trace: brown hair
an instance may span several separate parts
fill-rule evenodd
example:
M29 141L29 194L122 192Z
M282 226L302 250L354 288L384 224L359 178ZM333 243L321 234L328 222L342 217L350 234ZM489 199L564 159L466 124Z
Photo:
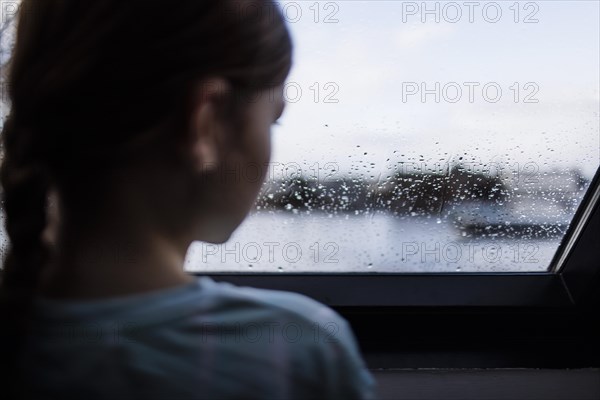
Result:
M276 3L259 0L179 0L172 2L153 0L105 0L92 2L76 0L24 0L20 9L16 42L9 68L8 87L11 109L2 131L3 161L0 174L6 231L10 241L1 276L2 347L0 375L6 380L1 390L7 394L7 382L14 385L14 368L27 328L32 297L36 289L41 271L53 256L40 237L46 225L48 190L54 185L65 198L64 206L78 208L75 193L89 191L121 167L158 154L168 155L186 131L195 83L204 77L219 76L225 78L238 93L253 93L282 84L291 68L292 43L284 20Z

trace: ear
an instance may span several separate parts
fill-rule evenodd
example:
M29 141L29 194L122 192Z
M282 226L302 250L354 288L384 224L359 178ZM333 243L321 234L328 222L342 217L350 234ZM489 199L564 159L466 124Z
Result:
M194 165L198 172L202 172L214 170L220 161L221 150L222 145L227 142L225 136L227 132L219 107L222 107L222 99L231 91L228 82L221 78L210 78L199 83L196 89L192 111L191 134L191 153Z

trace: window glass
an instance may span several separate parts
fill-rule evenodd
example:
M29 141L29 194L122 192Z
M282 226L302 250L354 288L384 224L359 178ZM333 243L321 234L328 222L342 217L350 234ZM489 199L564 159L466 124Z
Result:
M16 1L6 1L2 0L0 3L0 129L3 125L3 123L10 110L8 99L8 89L5 80L6 65L9 59L10 53L14 44L15 34L15 27L14 20L20 5L20 0ZM0 203L0 254L3 258L8 243L4 225L4 213L2 205ZM3 158L3 151L0 150L0 163ZM0 185L0 194L2 193L2 189Z
M225 245L194 242L186 257L186 268L191 271L256 273L261 272L393 273L546 271L600 162L599 111L599 3L594 1L448 2L372 1L281 1L264 6L281 8L292 32L295 48L295 65L286 85L287 110L272 132L273 151L262 193L250 215ZM238 170L239 179L253 179L255 171ZM2 31L2 49L10 47L11 35ZM237 12L257 12L241 5ZM8 105L2 104L3 117ZM0 57L5 62L5 49Z
M371 272L376 273L546 271L599 163L599 2L579 1L496 2L312 1L280 2L295 39L295 66L286 86L287 111L273 131L274 151L263 192L250 216L224 246L198 242L188 251L188 269L230 272Z

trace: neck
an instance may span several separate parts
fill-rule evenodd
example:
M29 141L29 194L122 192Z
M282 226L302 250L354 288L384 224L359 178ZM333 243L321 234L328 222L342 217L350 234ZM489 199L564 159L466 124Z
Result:
M60 233L56 245L56 254L53 262L45 269L41 280L40 291L45 297L71 299L87 299L126 295L173 287L193 281L193 277L184 272L183 268L186 251L189 244L185 241L169 238L147 225L139 224L120 218L102 221L102 229L96 224L84 226L65 226Z

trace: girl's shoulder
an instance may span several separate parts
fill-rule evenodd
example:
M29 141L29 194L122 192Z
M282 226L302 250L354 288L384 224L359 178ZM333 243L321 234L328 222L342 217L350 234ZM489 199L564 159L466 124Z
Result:
M99 382L95 390L101 393L126 393L120 376L138 376L147 384L136 387L140 398L160 398L176 392L189 397L201 388L207 393L221 394L233 391L238 394L256 390L271 398L286 398L289 390L310 397L318 392L328 398L369 398L374 382L361 359L354 336L346 320L329 307L301 294L284 291L238 286L200 275L192 284L143 294L86 302L61 302L38 298L36 302L36 318L29 349L23 360L24 367L48 393L58 392L80 381ZM177 383L149 385L146 376L148 370L165 374L163 381ZM105 385L96 379L97 370L109 365L118 365L117 369L105 367L106 380L114 380L114 385ZM236 376L237 385L231 386L231 380L218 378L224 376ZM59 388L54 382L62 382Z
M198 278L201 288L205 290L205 296L211 299L215 305L228 308L237 304L241 310L268 310L284 319L295 319L313 323L347 323L340 315L327 306L305 295L299 293L280 290L256 288L255 287L239 286L226 282L217 282L210 278L204 276Z
M227 282L217 281L207 276L198 276L193 282L182 286L145 293L90 301L60 301L37 297L34 301L34 314L36 322L45 326L70 326L77 324L98 326L109 325L134 324L139 327L148 326L171 326L185 320L193 320L200 323L239 324L295 324L333 332L342 332L348 330L348 325L345 319L329 307L307 296L295 292L239 286Z

